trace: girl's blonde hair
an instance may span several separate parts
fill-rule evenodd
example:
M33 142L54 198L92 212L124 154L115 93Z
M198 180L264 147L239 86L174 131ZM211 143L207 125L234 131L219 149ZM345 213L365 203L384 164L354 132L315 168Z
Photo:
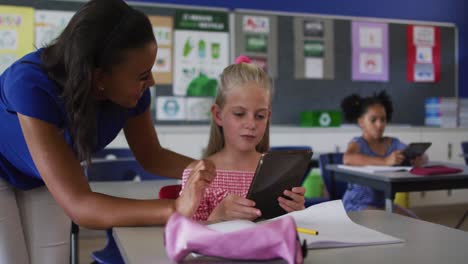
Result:
M220 77L220 81L215 100L215 104L219 106L222 110L225 104L227 92L236 88L241 87L250 82L255 82L260 87L266 90L269 97L270 105L271 107L271 101L273 90L271 80L267 73L257 66L253 64L241 63L237 64L233 64L225 68ZM225 144L224 139L223 131L222 127L218 126L212 116L210 131L210 136L207 148L204 153L203 157L208 157L222 150ZM269 121L268 119L264 135L260 143L256 146L256 150L261 153L265 152L269 150Z

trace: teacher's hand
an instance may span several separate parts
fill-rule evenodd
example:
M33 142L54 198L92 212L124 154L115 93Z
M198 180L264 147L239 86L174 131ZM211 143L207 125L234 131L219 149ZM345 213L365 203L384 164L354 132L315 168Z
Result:
M278 201L281 208L288 212L296 211L301 210L305 208L304 204L305 202L304 193L305 195L305 188L303 187L295 187L290 191L291 190L286 190L282 193L286 196L290 198L290 200L282 197L278 197Z
M211 161L207 160L202 160L197 162L190 174L183 190L178 198L177 198L175 203L176 211L185 216L190 217L195 213L197 209L204 194L205 190L210 184L216 175L216 171L215 166Z
M216 207L212 212L207 220L210 222L216 222L237 219L244 219L253 220L261 216L261 211L255 207L255 202L251 200L232 194L228 194Z

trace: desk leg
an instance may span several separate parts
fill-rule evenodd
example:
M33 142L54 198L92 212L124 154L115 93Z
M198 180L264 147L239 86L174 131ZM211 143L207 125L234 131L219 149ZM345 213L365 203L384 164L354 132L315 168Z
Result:
M385 208L387 212L392 213L393 211L393 203L392 199L388 198L386 198L385 201Z

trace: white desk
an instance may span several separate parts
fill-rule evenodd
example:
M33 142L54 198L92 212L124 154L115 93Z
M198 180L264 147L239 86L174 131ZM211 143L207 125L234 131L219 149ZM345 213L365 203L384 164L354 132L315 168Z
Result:
M160 188L164 186L169 185L179 184L179 180L173 179L166 180L156 180L136 182L132 181L118 181L96 182L90 182L91 189L96 192L118 197L136 199L157 199Z
M468 232L458 230L431 223L381 211L362 211L349 213L350 218L357 223L393 236L405 239L406 243L374 246L327 249L309 250L305 263L321 264L326 263L338 263L355 264L378 263L388 264L401 263L410 263L437 264L441 263L466 264L468 259ZM167 259L163 243L163 227L138 227L130 228L113 228L113 234L124 259L127 264L152 263L159 263L163 264L174 263ZM239 262L209 258L188 259L183 263L241 263ZM274 260L266 263L286 263L281 260ZM253 262L241 262L245 263L255 263Z
M335 164L330 164L326 166L326 169L332 172L330 176L337 180L368 186L376 190L383 191L385 196L385 207L388 212L392 212L393 205L393 201L396 192L426 191L431 190L456 189L468 188L468 166L445 163L436 163L459 168L463 170L463 172L452 174L436 175L424 176L411 174L410 172L387 172L369 173L342 168Z

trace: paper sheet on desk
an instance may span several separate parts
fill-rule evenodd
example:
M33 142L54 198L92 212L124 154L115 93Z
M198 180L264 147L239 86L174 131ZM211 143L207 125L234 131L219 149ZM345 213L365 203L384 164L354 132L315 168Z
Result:
M323 203L309 207L303 210L286 214L291 216L295 219L297 227L318 230L319 234L315 236L299 233L300 238L307 240L308 249L322 248L360 246L399 243L403 242L403 240L382 233L354 223L348 216L345 211L341 200L337 200ZM255 223L245 220L235 220L209 225L210 228L223 232L233 231L255 225Z
M409 171L413 168L410 166L370 166L372 165L364 166L356 166L342 165L338 165L339 168L356 171L368 173L389 172Z

